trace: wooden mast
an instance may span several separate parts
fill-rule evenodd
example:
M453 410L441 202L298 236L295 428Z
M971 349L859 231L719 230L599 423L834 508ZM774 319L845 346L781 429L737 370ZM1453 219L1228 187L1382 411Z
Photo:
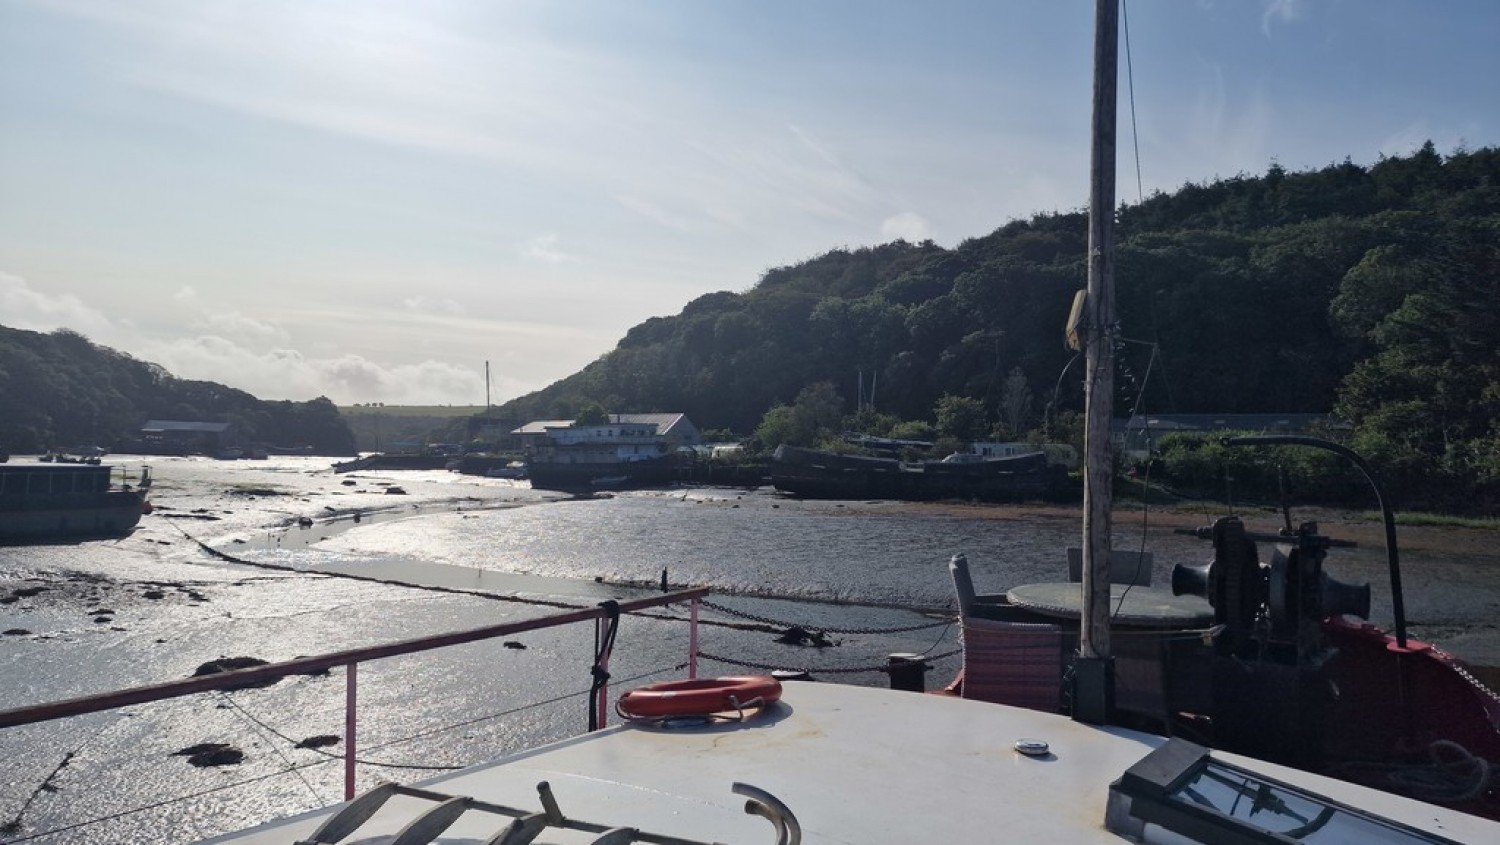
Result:
M1113 459L1110 437L1113 412L1115 312L1114 287L1114 241L1115 159L1118 43L1118 0L1096 0L1089 226L1089 254L1085 337L1086 371L1086 400L1083 548L1083 605L1073 711L1080 720L1098 723L1106 721L1113 706L1113 670L1109 625L1110 601L1109 576Z

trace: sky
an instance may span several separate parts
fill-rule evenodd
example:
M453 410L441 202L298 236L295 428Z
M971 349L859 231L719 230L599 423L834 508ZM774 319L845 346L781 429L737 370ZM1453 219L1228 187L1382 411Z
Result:
M483 405L538 390L608 353L632 326L717 290L750 290L765 271L838 249L929 238L948 248L1032 214L1081 209L1087 202L1093 4L1087 0L634 0L0 0L0 325L39 331L67 328L185 378L218 381L264 398L362 403ZM1130 61L1122 48L1119 177L1120 201L1280 165L1292 171L1407 154L1430 139L1441 153L1500 145L1500 3L1493 0L1137 0L1126 5Z

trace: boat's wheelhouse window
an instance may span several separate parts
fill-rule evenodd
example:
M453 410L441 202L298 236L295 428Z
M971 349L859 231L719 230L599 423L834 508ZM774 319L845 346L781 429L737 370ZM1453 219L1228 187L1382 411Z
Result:
M34 473L29 476L28 493L42 495L52 493L54 488L53 475L46 473Z
M15 496L63 494L101 493L109 490L109 468L89 466L63 469L21 469L0 472L0 494Z
M1406 826L1314 793L1213 758L1204 748L1175 738L1142 759L1111 786L1105 824L1114 832L1151 842L1150 824L1199 842L1229 845L1259 845L1263 843L1368 843L1372 845L1458 845L1452 840Z

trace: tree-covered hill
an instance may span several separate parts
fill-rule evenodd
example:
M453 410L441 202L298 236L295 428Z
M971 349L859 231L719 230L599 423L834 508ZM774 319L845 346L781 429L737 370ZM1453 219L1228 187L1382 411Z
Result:
M1117 279L1120 334L1117 410L1156 413L1333 412L1356 427L1356 446L1410 480L1494 487L1500 475L1500 153L1493 147L1441 156L1428 144L1412 155L1291 174L1274 164L1263 177L1239 176L1151 197L1119 211ZM1080 213L1037 215L950 248L901 241L859 250L838 249L799 264L770 270L750 290L702 295L674 316L653 318L631 329L615 349L573 376L503 406L499 413L517 418L566 418L593 402L613 411L684 411L702 427L750 432L774 406L791 403L805 387L831 382L851 415L860 392L878 412L903 421L932 420L943 397L966 397L981 402L987 422L1014 436L1042 428L1082 408L1081 365L1061 341L1072 294L1085 285L1086 218Z
M218 383L177 379L161 367L95 344L75 332L63 329L44 334L0 326L0 451L23 453L90 445L115 446L136 437L147 419L233 422L237 445L265 444L290 447L308 447L317 454L344 455L354 453L354 438L335 406L325 397L306 402L266 401Z

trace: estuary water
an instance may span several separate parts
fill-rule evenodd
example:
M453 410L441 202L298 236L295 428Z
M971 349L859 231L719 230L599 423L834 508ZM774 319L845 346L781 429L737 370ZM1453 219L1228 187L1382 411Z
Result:
M0 548L0 709L188 677L205 661L242 655L275 661L556 613L555 604L580 607L659 592L664 573L670 586L709 586L714 604L703 611L700 675L803 668L822 681L885 685L884 658L898 651L930 656L929 688L947 683L960 665L947 560L964 552L980 591L1065 578L1065 549L1081 537L1076 510L786 500L768 489L689 488L574 500L509 481L430 472L333 474L328 460L300 458L237 462L124 457L117 462L129 472L153 465L155 510L132 536L116 541ZM187 842L340 799L343 747L298 748L301 739L343 735L345 672L289 679L270 687L192 696L0 731L0 842ZM582 732L596 632L587 623L359 665L358 785L419 780L436 766L462 766ZM1408 613L1484 652L1500 603L1495 559L1435 551L1407 555ZM623 619L610 668L615 693L635 684L683 676L688 643L686 610ZM1116 516L1114 545L1153 551L1156 582L1165 583L1174 562L1205 563L1209 546L1172 530L1211 517ZM1339 578L1373 582L1376 622L1390 622L1382 550L1363 546L1329 563ZM234 765L197 767L176 752L203 743L223 743L244 754ZM794 625L819 634L825 647L779 643L775 632Z

